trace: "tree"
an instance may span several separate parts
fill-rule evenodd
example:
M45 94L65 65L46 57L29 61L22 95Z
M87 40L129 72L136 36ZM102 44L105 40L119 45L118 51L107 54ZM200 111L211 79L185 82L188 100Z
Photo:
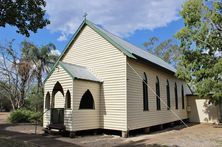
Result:
M4 90L0 88L0 94L1 92L0 99L0 113L1 111L5 111L10 112L8 111L12 110L12 106L10 100L1 93L6 92Z
M43 85L42 79L44 74L48 74L51 68L57 60L59 55L55 52L56 48L55 45L51 44L51 43L46 45L39 48L30 42L25 41L21 43L25 46L22 48L22 56L23 56L29 59L26 60L30 60L33 64L35 67L33 71L33 75L37 78L37 84L38 90L41 90Z
M0 0L0 27L5 27L7 23L8 24L12 26L16 26L18 28L17 32L21 34L26 35L27 37L30 35L29 31L36 33L38 29L40 29L44 27L48 24L50 23L48 19L44 18L45 12L46 11L42 8L46 6L46 2L43 0Z
M220 102L222 99L222 2L220 1L191 0L187 0L184 4L180 14L184 20L185 26L178 32L177 32L176 36L181 42L181 47L183 51L183 55L180 64L177 74L178 77L185 80L190 83L194 84L195 89L197 94L202 97L205 96L210 96L211 102L216 103Z
M3 90L2 95L10 100L12 107L14 110L23 106L25 97L30 85L32 69L31 67L30 61L24 58L20 58L12 46L12 41L7 48L0 46L1 51L0 70L0 89L2 92Z
M148 41L143 44L146 50L152 54L153 54L159 57L168 63L176 67L177 64L181 56L182 51L181 50L177 44L176 45L175 40L171 39L168 39L162 42L159 42L159 39L156 37L151 37Z
M27 94L25 106L26 109L31 110L37 112L42 112L43 110L43 91L41 91L39 92L37 85L33 86L32 86L28 92Z
M25 41L21 43L20 53L16 52L12 45L14 41L10 42L8 47L0 46L1 55L0 56L0 91L2 92L3 96L9 99L14 110L20 108L24 106L25 99L28 95L30 98L30 87L34 85L37 80L37 90L32 90L32 96L36 95L42 98L43 96L43 86L42 77L49 72L50 68L54 64L58 57L55 53L55 45L51 44L46 45L40 48L29 42ZM36 100L39 101L40 98Z

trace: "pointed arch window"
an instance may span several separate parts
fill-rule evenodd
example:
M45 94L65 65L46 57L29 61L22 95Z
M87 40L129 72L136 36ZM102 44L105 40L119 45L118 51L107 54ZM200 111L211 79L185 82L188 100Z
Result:
M57 92L61 92L64 97L64 92L61 84L59 84L61 83L57 81L55 85L54 84L53 93L54 96Z
M58 93L56 92L61 92L61 93L63 96L64 98L64 93L63 88L59 81L58 80L54 86L52 93L52 100L51 107L54 108L55 104L55 95Z
M69 89L66 94L66 103L65 104L67 109L70 109L71 107L71 95Z
M160 96L160 88L159 79L157 75L156 80L156 104L157 110L161 110Z
M184 97L184 89L183 84L181 88L182 100L182 108L183 110L185 106Z
M169 110L171 106L170 103L170 87L168 79L167 82L166 88L167 96L167 109Z
M93 96L92 95L89 89L83 94L83 95L81 99L79 109L95 109Z
M144 111L147 111L149 109L148 94L148 85L147 87L148 82L147 77L145 72L144 71L143 85L143 107Z
M174 87L175 95L175 108L178 109L178 97L177 84L175 82L175 89Z
M50 94L51 93L47 92L45 100L45 109L50 109Z

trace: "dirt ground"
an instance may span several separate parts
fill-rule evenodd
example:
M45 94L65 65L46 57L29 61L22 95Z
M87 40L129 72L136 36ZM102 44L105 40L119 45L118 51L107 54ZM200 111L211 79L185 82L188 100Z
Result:
M9 112L0 112L0 124L2 124L7 123L7 119L9 115Z
M26 124L16 124L18 125L7 124L3 117L8 118L0 112L0 139L2 138L10 140L15 140L28 142L33 145L40 146L44 146L51 147L49 146L57 147L82 146L95 147L102 146L100 147L119 146L126 146L124 147L133 146L146 146L150 147L175 146L185 147L189 146L196 147L211 147L222 146L222 128L215 128L215 126L210 124L187 124L191 127L186 128L183 126L177 126L148 134L141 134L136 136L132 136L128 138L122 138L118 136L104 135L80 136L76 138L62 137L58 135L52 136L53 135L44 136L42 131L42 127L38 126L37 131L37 135L33 133L35 128L34 125Z

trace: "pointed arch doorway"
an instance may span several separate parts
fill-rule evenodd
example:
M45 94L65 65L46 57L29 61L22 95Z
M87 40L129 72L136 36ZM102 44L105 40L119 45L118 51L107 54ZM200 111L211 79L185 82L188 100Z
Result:
M51 128L55 128L62 129L64 126L64 103L65 101L63 88L61 84L57 81L55 85L54 86L52 93L52 97L51 110L51 119L50 126Z

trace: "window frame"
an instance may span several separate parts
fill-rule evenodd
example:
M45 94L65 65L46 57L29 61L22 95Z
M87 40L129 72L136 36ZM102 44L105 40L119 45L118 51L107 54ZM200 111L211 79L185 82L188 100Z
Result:
M182 84L181 89L182 101L182 109L185 109L185 103L184 90L184 86Z
M170 93L170 86L168 78L167 81L166 89L167 99L167 110L170 110L171 106Z
M149 105L148 90L148 82L146 73L144 71L144 76L142 84L143 84L143 111L149 111Z
M176 81L175 84L174 90L175 96L175 109L178 109L178 91Z
M161 106L160 93L160 84L158 76L156 76L156 85L155 83L156 87L156 108L159 112L161 110Z
M50 101L51 97L50 99L50 93L48 91L45 98L45 109L49 110L50 108ZM47 96L48 96L48 97L47 98Z
M72 109L71 106L71 94L69 90L67 90L65 100L65 109ZM68 98L69 100L69 108L68 105ZM69 94L69 97L67 97L67 94Z

